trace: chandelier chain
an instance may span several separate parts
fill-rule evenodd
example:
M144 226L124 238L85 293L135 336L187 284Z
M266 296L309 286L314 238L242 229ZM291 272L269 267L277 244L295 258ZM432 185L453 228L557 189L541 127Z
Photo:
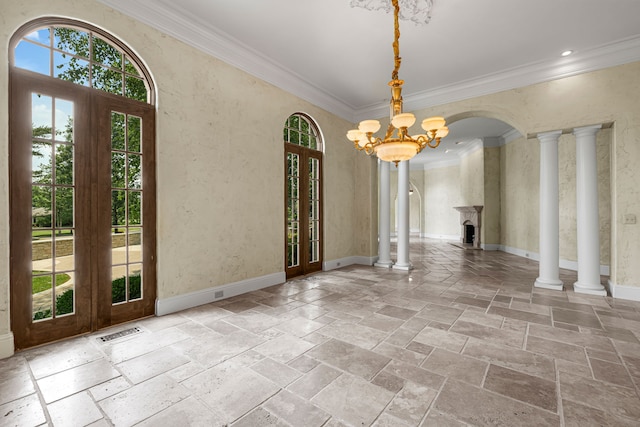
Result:
M394 40L393 44L394 56L394 61L395 67L392 73L392 80L398 80L398 76L399 70L401 63L401 58L399 55L399 41L400 35L398 13L399 15L399 7L398 0L392 0L392 3L395 10L394 17Z

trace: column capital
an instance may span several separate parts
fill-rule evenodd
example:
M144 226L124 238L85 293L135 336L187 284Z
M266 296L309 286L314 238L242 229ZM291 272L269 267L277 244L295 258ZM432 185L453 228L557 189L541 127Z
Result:
M595 135L602 127L601 123L600 125L595 125L582 127L574 128L573 133L576 137Z
M561 130L558 130L554 131L539 133L536 136L538 140L542 143L549 142L557 142L562 132Z

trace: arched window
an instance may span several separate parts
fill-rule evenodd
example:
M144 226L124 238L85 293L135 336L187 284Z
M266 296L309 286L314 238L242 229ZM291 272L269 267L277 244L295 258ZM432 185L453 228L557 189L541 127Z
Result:
M25 348L153 314L156 290L155 263L155 91L150 75L138 57L123 43L103 30L79 21L59 18L42 18L26 24L15 33L10 42L10 141L9 148L11 257L22 262L11 262L11 315L16 349Z
M285 192L286 196L285 214L286 234L285 238L286 256L286 274L288 278L321 270L323 257L322 184L322 140L318 127L310 117L301 113L297 113L290 116L286 121L284 128L285 158Z
M12 66L118 95L148 103L154 104L154 93L149 74L134 54L126 45L103 30L72 20L51 18L37 20L23 26L14 36L13 45Z

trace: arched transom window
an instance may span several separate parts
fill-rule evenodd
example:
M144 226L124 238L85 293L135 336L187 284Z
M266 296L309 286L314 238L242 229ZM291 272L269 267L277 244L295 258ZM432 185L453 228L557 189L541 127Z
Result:
M301 113L297 113L290 116L287 120L284 129L284 141L290 143L315 150L322 151L322 143L317 128L311 119Z
M26 69L38 73L147 103L154 103L150 76L145 75L146 71L133 60L135 56L127 47L107 33L69 25L70 20L61 20L59 24L55 20L48 19L46 24L35 21L29 24L29 28L20 32L24 35L15 46L12 65L18 68Z

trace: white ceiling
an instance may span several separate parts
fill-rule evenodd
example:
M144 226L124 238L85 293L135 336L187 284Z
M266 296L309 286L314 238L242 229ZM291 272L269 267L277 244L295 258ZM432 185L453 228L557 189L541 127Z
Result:
M640 0L434 0L430 23L422 26L408 21L400 21L400 54L403 59L399 75L405 82L403 93L406 111L440 104L640 60ZM349 6L349 0L98 0L256 76L355 123L366 118L380 118L388 114L389 89L387 85L393 68L393 15ZM454 145L458 140L502 136L511 129L503 123L485 119L467 119L451 125L451 136L446 139L446 146L454 151L464 144ZM428 152L431 161L445 161L444 148ZM574 55L561 57L560 52L573 49Z

